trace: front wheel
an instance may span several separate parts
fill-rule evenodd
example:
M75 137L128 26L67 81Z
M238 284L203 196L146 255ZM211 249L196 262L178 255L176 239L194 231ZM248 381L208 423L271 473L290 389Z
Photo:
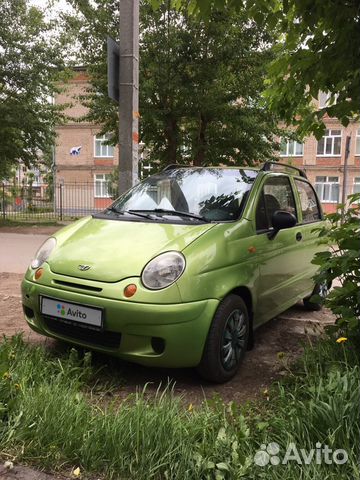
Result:
M202 358L197 370L202 377L208 380L218 383L222 383L232 378L236 373L245 354L249 338L249 317L246 305L242 299L236 295L230 294L221 302L215 314L209 331Z

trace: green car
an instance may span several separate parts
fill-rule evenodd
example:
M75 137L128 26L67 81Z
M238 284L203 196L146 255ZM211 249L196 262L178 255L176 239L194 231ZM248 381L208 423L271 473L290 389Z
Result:
M142 182L120 197L106 210L81 219L57 232L41 246L27 271L22 284L22 300L26 320L32 329L41 334L57 338L144 365L158 367L196 367L205 379L223 383L234 376L247 349L251 348L255 329L302 299L308 308L317 309L321 306L310 301L312 293L327 294L327 285L315 284L313 278L317 268L311 262L316 252L322 249L313 230L324 222L320 204L313 188L302 171L267 162L262 168L224 167L203 168L172 166Z

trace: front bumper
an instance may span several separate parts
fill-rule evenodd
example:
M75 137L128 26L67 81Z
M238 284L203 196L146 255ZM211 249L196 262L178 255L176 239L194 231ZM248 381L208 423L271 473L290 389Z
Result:
M119 357L123 359L144 365L162 367L192 367L199 364L210 325L218 305L219 301L215 299L202 300L194 302L163 304L139 303L102 297L55 288L24 279L22 283L22 297L26 321L33 330L39 333ZM60 320L45 318L40 311L40 299L42 295L69 302L104 308L104 328L102 332L80 328L69 327Z

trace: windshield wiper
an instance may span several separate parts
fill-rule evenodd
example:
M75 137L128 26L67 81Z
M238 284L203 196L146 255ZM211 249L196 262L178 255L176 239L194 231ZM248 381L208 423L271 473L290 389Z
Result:
M156 209L150 210L140 210L141 212L145 212L159 214L163 214L176 216L180 216L192 218L208 223L209 223L209 220L208 220L204 217L200 215L197 215L193 213L174 210L169 209L157 208ZM134 212L134 210L131 211ZM135 211L138 212L138 210Z
M122 214L123 212L118 210L118 209L113 206L109 206L111 207L107 207L106 210L109 211L110 211L117 214Z
M131 210L133 209L125 211L123 212L126 213L130 213L130 214L138 216L143 218L152 219L153 221L153 218L149 215L141 213L140 214L138 210Z
M127 210L123 211L119 210L115 207L113 206L111 206L106 209L119 215L122 215L129 214L143 218L149 219L153 219L152 218L150 215L142 214L135 210Z

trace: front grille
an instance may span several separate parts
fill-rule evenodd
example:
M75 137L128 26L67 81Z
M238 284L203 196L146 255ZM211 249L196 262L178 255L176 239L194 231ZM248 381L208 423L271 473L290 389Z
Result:
M43 318L46 326L50 333L58 334L69 339L75 339L81 342L97 346L118 349L120 345L121 337L121 333L94 329L88 326L76 325L73 322L46 316L44 316Z
M53 283L64 286L91 291L97 292L101 292L102 290L102 288L98 287L90 286L76 283L58 280L54 280Z

